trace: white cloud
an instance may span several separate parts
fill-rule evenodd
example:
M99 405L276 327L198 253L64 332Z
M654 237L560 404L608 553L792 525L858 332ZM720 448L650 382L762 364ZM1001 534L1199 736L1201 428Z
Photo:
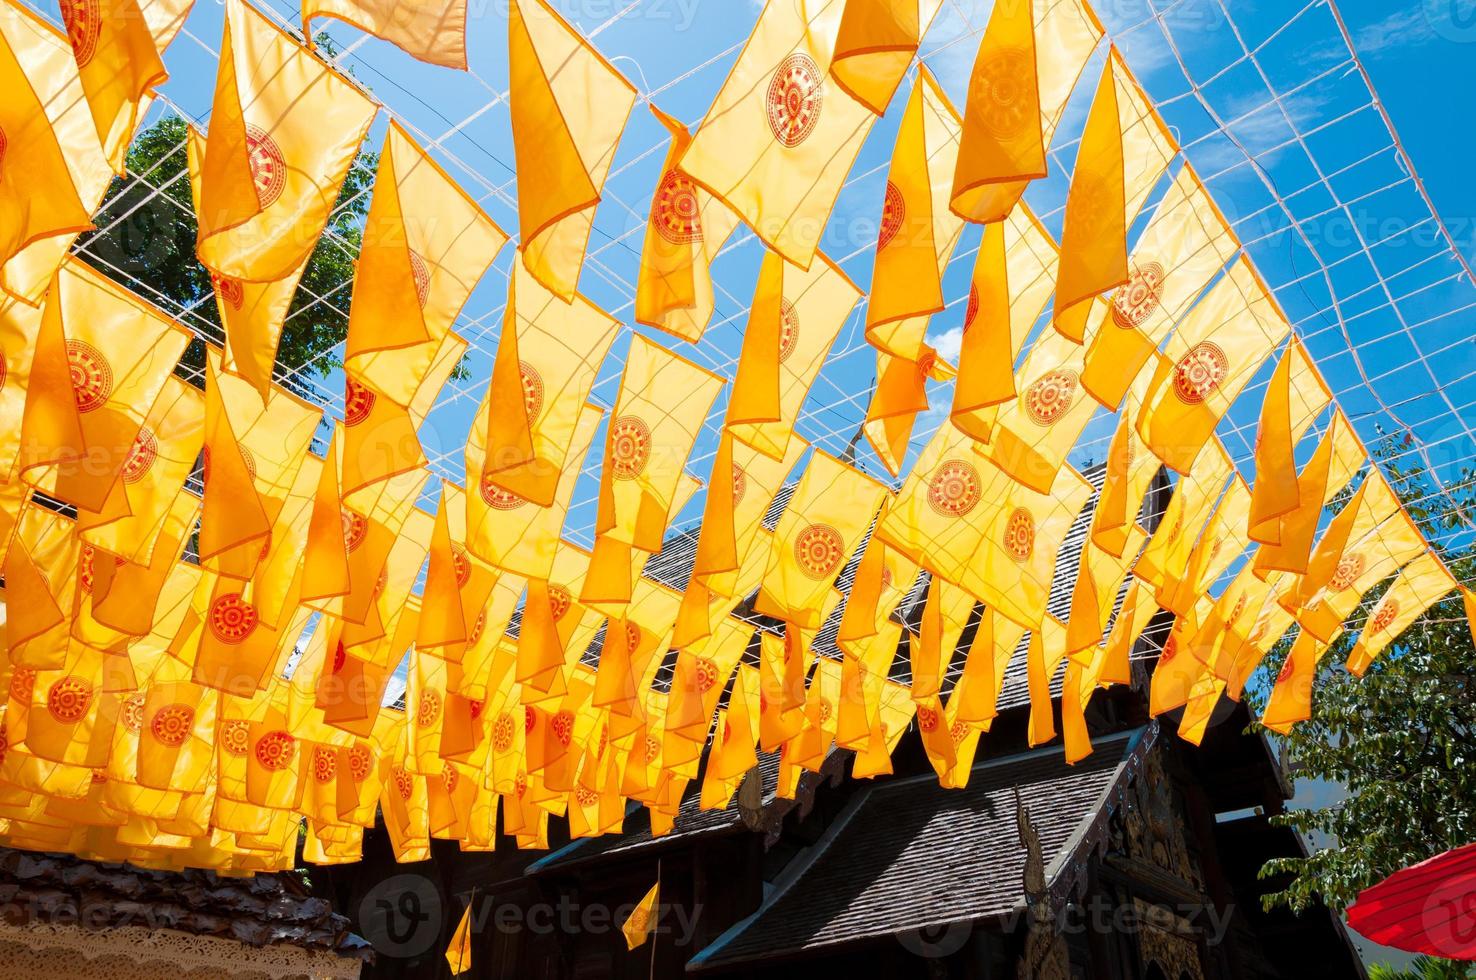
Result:
M1359 55L1365 57L1376 57L1386 50L1396 47L1406 48L1435 40L1437 35L1422 5L1416 5L1408 9L1394 11L1381 20L1365 26L1353 33L1354 47Z
M952 364L956 365L961 351L962 327L957 326L949 329L940 334L928 337L928 341L935 349L940 357Z

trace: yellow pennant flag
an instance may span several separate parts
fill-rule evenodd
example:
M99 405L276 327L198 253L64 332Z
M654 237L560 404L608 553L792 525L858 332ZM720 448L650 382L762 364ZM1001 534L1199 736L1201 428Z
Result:
M900 475L917 416L927 410L926 382L930 380L942 381L952 377L952 369L937 357L936 352L924 343L917 361L895 357L878 349L876 379L863 428L865 435L885 467L894 476Z
M862 539L887 494L886 487L841 461L816 449L776 528L767 570L754 608L804 629L818 629L822 622L820 612L834 579Z
M1159 462L1148 450L1137 433L1136 419L1149 378L1141 376L1130 393L1129 401L1120 415L1105 461L1104 483L1093 515L1090 538L1095 545L1115 555L1121 555L1126 546L1128 529L1135 524L1148 489L1160 468Z
M799 267L809 269L834 202L877 115L830 79L831 65L845 3L820 4L775 3L766 5L748 40L679 164L679 169L723 201L747 223L768 246Z
M485 454L480 426L474 425L467 441L466 461L468 486L479 488L466 494L467 545L478 557L503 570L529 578L547 579L573 493L597 427L604 414L603 409L587 403L578 417L554 498L548 506L541 506L482 478Z
M989 225L984 232L966 304L951 419L955 425L979 442L989 442L997 406L1016 396L1014 365L1053 288L1058 255L1054 241L1025 204L1017 205L1003 221Z
M700 743L705 741L720 697L752 637L755 625L728 616L718 626L713 635L680 651L677 656L668 706L666 729L669 734Z
M207 351L204 442L203 451L203 514L198 548L202 561L246 543L260 541L270 533L271 517L255 488L255 460L236 434L229 403L230 387L224 389L212 354Z
M692 138L685 125L650 104L651 111L670 134L671 142L653 198L643 247L635 301L635 320L694 343L699 342L714 311L714 294L710 266L737 223L737 217L724 204L677 168Z
M228 0L209 135L202 164L197 252L201 262L218 276L252 282L283 280L306 261L325 225L343 181L376 112L376 106L354 86L244 2Z
M36 304L76 234L92 227L90 216L110 175L87 104L71 47L53 26L21 6L7 4L0 14L0 84L8 95L0 112L0 130L5 133L3 168L0 172L0 291Z
M1234 254L1238 241L1191 166L1186 163L1179 169L1130 255L1126 282L1114 291L1109 323L1091 339L1082 376L1083 386L1092 397L1114 411L1152 358L1153 353L1187 309Z
M375 394L409 407L467 298L508 237L413 139L394 121L386 132L356 268L344 362L346 370Z
M1320 374L1297 338L1292 337L1266 390L1255 445L1256 480L1252 488L1252 504L1249 516L1249 536L1253 541L1276 545L1280 540L1280 518L1296 510L1300 501L1299 484L1294 455L1296 444L1309 425L1331 402L1332 396Z
M830 74L835 83L878 116L884 113L918 49L919 43L942 5L942 0L855 0L846 4L837 33Z
M1305 602L1296 617L1303 628L1329 643L1341 633L1344 621L1357 607L1366 592L1426 551L1427 546L1417 527L1401 509L1387 519L1372 532L1355 541L1345 550L1331 579L1321 592Z
M467 69L466 40L467 0L439 0L409 4L385 0L310 0L302 6L302 35L307 38L312 38L311 21L313 17L326 17L342 21L389 42L420 61L463 71Z
M655 929L658 913L659 891L659 879L645 895L629 914L621 928L629 951L645 943Z
M872 649L871 641L889 622L893 612L911 590L918 576L918 566L912 559L885 541L882 535L873 530L854 575L837 634L837 645L844 651L858 658L863 656L862 651ZM885 508L878 520L879 525L887 519Z
M518 261L514 267L502 332L482 413L475 424L485 429L484 461L477 485L498 487L543 507L553 503L586 398L615 333L616 321L581 297L565 303L545 288Z
M1296 575L1306 572L1323 508L1345 488L1367 460L1367 453L1341 410L1335 409L1328 428L1312 457L1297 478L1297 508L1279 517L1275 544L1263 543L1256 553L1254 564L1256 574L1263 578L1278 570Z
M1147 535L1135 525L1127 529L1125 546L1120 554L1115 554L1100 547L1089 539L1083 547L1077 579L1074 586L1064 643L1068 654L1089 664L1096 659L1096 653L1112 614L1116 600L1132 563L1136 558ZM1084 652L1091 655L1084 658L1078 656Z
M1328 647L1306 631L1299 634L1280 670L1261 720L1262 725L1281 734L1288 734L1294 724L1309 719L1312 713L1312 691L1319 664Z
M188 479L203 444L204 400L198 389L174 376L168 378L135 437L104 508L96 513L78 512L78 529L84 541L135 563L148 563L153 550L156 532Z
M1293 612L1306 608L1325 587L1342 592L1366 568L1367 560L1359 555L1358 547L1387 521L1402 513L1402 505L1378 467L1371 467L1359 488L1329 524L1321 537L1304 573L1293 589L1281 598L1282 606Z
M1083 69L1104 32L1091 6L1081 0L1008 0L995 4L980 43L969 82L962 140L950 206L957 215L975 223L993 223L1004 219L1018 203L1029 181L1047 175L1046 150Z
M1080 377L1084 356L1083 348L1054 331L1044 331L1038 338L1018 373L1020 393L1014 400L1002 406L997 412L988 444L975 447L1018 482L1039 492L1049 491L1069 452L1097 410L1097 404L1082 391ZM1088 333L1100 332L1107 314L1106 303L1095 302Z
M169 78L160 56L182 27L194 0L111 0L105 7L76 1L61 4L62 18L68 33L81 82L105 156L115 172L122 176L125 156L139 119L149 103L149 91Z
M343 506L338 478L342 448L342 431L336 427L326 455L322 462L312 504L302 558L301 598L308 601L346 595L351 587L349 552L361 542L365 532L364 518Z
M784 261L777 252L767 252L760 272L726 418L726 426L735 438L775 459L785 458L799 412L842 326L863 293L824 253L816 253L819 260L805 270Z
M653 554L661 549L667 522L673 510L686 461L724 379L638 335L633 337L616 402L607 428L596 524L597 541L583 592L584 601L624 602L631 596L631 549Z
M1139 433L1155 456L1176 472L1187 473L1220 420L1272 351L1289 334L1289 325L1263 281L1245 257L1237 260L1192 310L1169 339L1165 351L1169 363L1161 364L1153 379L1139 423Z
M1456 582L1439 558L1427 550L1400 570L1393 583L1370 612L1347 663L1348 671L1362 677L1370 664L1409 627L1428 610L1457 588Z
M637 97L632 84L544 0L511 0L508 10L509 34L509 100L518 183L520 238L523 264L545 288L567 303L573 300L595 211L623 129Z
M1190 472L1178 480L1171 498L1135 568L1135 575L1160 592L1166 591L1188 565L1192 551L1235 469L1223 447L1216 438L1211 444L1212 451L1201 455Z
M1461 592L1466 614L1473 638L1473 642L1476 642L1476 591L1462 587Z
M1244 530L1250 506L1250 492L1244 480L1236 474L1221 498L1194 547L1185 566L1170 564L1164 570L1164 583L1155 592L1159 606L1182 615L1211 587L1236 559L1244 554L1250 543Z
M70 624L68 613L74 606L79 551L71 522L52 510L29 501L21 506L5 556L4 573L6 588L6 639L10 663L30 668L58 666L64 660Z
M1126 234L1148 194L1179 148L1116 50L1111 47L1078 150L1066 210L1054 313L1055 328L1077 344L1084 342L1088 300L1128 281Z
M972 595L936 576L931 576L919 630L911 649L912 663L912 691L914 699L920 701L939 694L957 645L976 603Z
M475 890L472 894L454 932L445 954L448 967L453 976L469 972L473 966L471 953L472 923L471 915L475 899Z
M20 474L27 484L91 512L103 511L148 415L190 338L190 332L80 262L68 261L61 266L47 299L34 352L21 431Z
M942 278L964 224L947 206L962 122L931 73L922 66L902 119L883 195L867 317L867 339L880 350L902 359L919 360L923 354L923 340L930 315L943 309Z

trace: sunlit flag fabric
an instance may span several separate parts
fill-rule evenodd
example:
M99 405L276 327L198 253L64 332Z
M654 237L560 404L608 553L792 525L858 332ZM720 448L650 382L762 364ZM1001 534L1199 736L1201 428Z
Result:
M311 20L315 17L327 17L345 22L391 43L418 60L454 69L467 70L466 36L467 0L417 0L413 4L391 0L308 0L302 7L303 37L312 38Z
M899 358L879 350L877 356L876 381L868 407L863 432L885 468L894 476L900 475L917 416L928 409L926 382L947 380L953 376L952 368L939 358L933 348L924 344L917 360Z
M70 623L66 612L72 609L77 580L78 549L71 522L52 510L29 501L20 507L5 557L7 628L6 637L10 662L14 669L59 667L66 653Z
M1126 234L1147 196L1177 151L1177 145L1113 46L1109 53L1076 156L1062 237L1062 257L1054 309L1055 328L1079 344L1084 340L1088 299L1128 281Z
M777 525L767 571L754 608L802 628L815 629L821 625L820 612L831 584L860 542L887 493L886 487L845 463L817 449Z
M1321 591L1327 588L1340 591L1348 587L1366 565L1368 559L1361 557L1359 546L1386 522L1404 513L1399 498L1379 469L1373 466L1355 492L1329 524L1319 540L1306 569L1295 589L1282 598L1282 606L1296 613L1310 605Z
M34 350L21 429L19 475L33 487L91 512L102 510L125 465L143 423L190 338L189 332L84 264L70 260L62 265L47 297Z
M995 4L979 46L968 88L962 141L950 205L956 214L972 222L993 223L1003 219L1018 203L1029 181L1047 175L1046 150L1084 67L1104 32L1091 7L1078 0L1018 0Z
M1320 593L1305 601L1296 616L1303 629L1330 643L1341 634L1346 619L1357 608L1365 593L1423 553L1427 547L1417 527L1403 510L1399 510L1384 521L1372 532L1353 542L1346 548L1333 575Z
M1341 410L1335 409L1328 426L1316 450L1297 478L1298 501L1296 508L1278 518L1277 543L1263 543L1256 553L1254 563L1257 574L1264 577L1276 571L1300 574L1307 570L1322 510L1343 490L1367 461L1367 453Z
M631 549L653 554L661 549L667 523L673 510L686 461L725 379L639 335L632 337L618 396L607 427L604 460L601 472L594 553L583 593L585 601L623 602L631 596Z
M1159 605L1178 614L1184 614L1209 589L1237 558L1244 554L1250 543L1245 533L1246 516L1250 507L1250 493L1243 478L1237 475L1232 478L1183 565L1171 560L1163 570L1163 584L1156 590L1156 599Z
M1362 677L1372 662L1421 616L1456 589L1457 583L1440 559L1430 552L1425 552L1403 567L1390 587L1370 611L1347 662L1348 671Z
M1053 288L1058 255L1055 243L1030 210L1022 202L1002 221L985 228L966 303L951 418L954 424L980 442L989 442L996 413L995 406L1015 398L1017 390L1014 365Z
M761 268L726 417L727 429L739 440L775 459L784 457L804 400L819 374L829 350L862 293L844 273L821 252L807 271L785 261L775 252L767 252Z
M1188 473L1215 427L1270 354L1290 331L1287 321L1256 270L1243 257L1236 261L1193 309L1169 339L1164 351L1170 363L1159 365L1139 420L1139 434L1162 463L1180 473Z
M1173 495L1135 569L1135 575L1161 592L1169 588L1180 571L1187 568L1191 553L1230 477L1235 472L1233 462L1216 438L1207 452L1202 454L1192 470L1176 482Z
M884 113L918 49L919 44L942 5L942 0L850 0L845 7L838 30L830 72L831 78L854 98L879 116Z
M809 269L834 202L876 116L829 77L840 20L847 5L843 0L822 0L806 4L779 2L766 4L748 41L678 165L681 171L726 202L754 231L763 242L801 268Z
M1127 280L1112 293L1112 309L1107 328L1098 331L1090 343L1082 379L1086 391L1109 409L1116 410L1137 376L1148 367L1153 353L1187 309L1234 254L1238 243L1192 167L1186 163L1178 170L1129 257Z
M327 221L343 182L377 109L366 96L244 2L229 0L205 158L202 166L197 251L201 263L221 277L263 283L283 279L306 261Z
M545 507L553 503L582 411L600 365L616 333L616 320L580 296L567 304L539 284L520 262L515 262L503 326L483 411L474 424L486 430L482 470L477 482L484 496L499 489Z
M0 177L0 292L16 296L33 305L39 303L53 274L78 232L92 228L90 217L113 177L89 109L71 46L55 26L22 5L7 3L0 7L0 84L7 95L0 117L5 146Z
M1121 413L1104 462L1104 481L1093 516L1090 535L1094 545L1119 556L1126 546L1128 528L1135 523L1149 487L1160 469L1160 463L1147 449L1137 432L1136 421L1150 377L1141 373Z
M629 951L645 943L656 927L660 886L658 880L635 906L621 927Z
M1301 497L1295 461L1295 446L1307 428L1332 400L1331 393L1300 342L1294 336L1289 342L1267 387L1255 444L1255 478L1249 522L1249 536L1253 541L1276 545L1280 540L1280 519L1297 509Z
M1077 579L1074 587L1064 643L1068 654L1074 658L1085 652L1093 655L1081 659L1087 664L1094 662L1099 644L1107 627L1124 580L1147 535L1134 524L1127 530L1125 545L1120 555L1101 548L1090 540L1084 545Z
M544 0L511 0L508 10L509 34L509 100L518 182L521 258L527 269L550 291L567 303L573 299L595 213L621 134L638 95L631 83Z
M1305 630L1298 635L1280 669L1261 720L1265 728L1286 735L1296 723L1305 721L1311 717L1313 687L1319 664L1327 651L1327 645Z
M671 142L652 200L638 276L635 303L635 321L663 330L694 344L700 340L714 311L714 290L710 267L739 218L712 194L694 184L677 166L692 138L684 124L651 105L651 111L670 134Z
M903 114L881 201L878 237L867 309L867 339L880 350L900 359L920 361L929 315L944 309L942 278L964 224L947 208L961 125L960 117L931 73L922 66Z

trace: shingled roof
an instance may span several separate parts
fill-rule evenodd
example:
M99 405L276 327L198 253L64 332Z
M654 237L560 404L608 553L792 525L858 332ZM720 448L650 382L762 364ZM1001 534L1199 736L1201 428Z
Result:
M1026 851L1017 838L1016 789L1038 832L1050 884L1073 862L1136 757L1148 747L1150 730L1141 729L1100 740L1095 753L1074 766L1066 765L1058 745L976 764L965 790L943 789L932 774L878 783L858 794L808 855L791 868L756 912L734 926L690 961L691 971L789 957L827 947L948 924L1005 915L1022 906Z

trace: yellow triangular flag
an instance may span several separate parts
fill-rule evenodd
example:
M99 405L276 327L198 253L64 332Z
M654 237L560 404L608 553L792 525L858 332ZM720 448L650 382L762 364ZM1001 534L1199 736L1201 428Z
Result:
M659 879L632 911L622 927L628 948L632 950L645 943L648 937L654 929L659 891Z

